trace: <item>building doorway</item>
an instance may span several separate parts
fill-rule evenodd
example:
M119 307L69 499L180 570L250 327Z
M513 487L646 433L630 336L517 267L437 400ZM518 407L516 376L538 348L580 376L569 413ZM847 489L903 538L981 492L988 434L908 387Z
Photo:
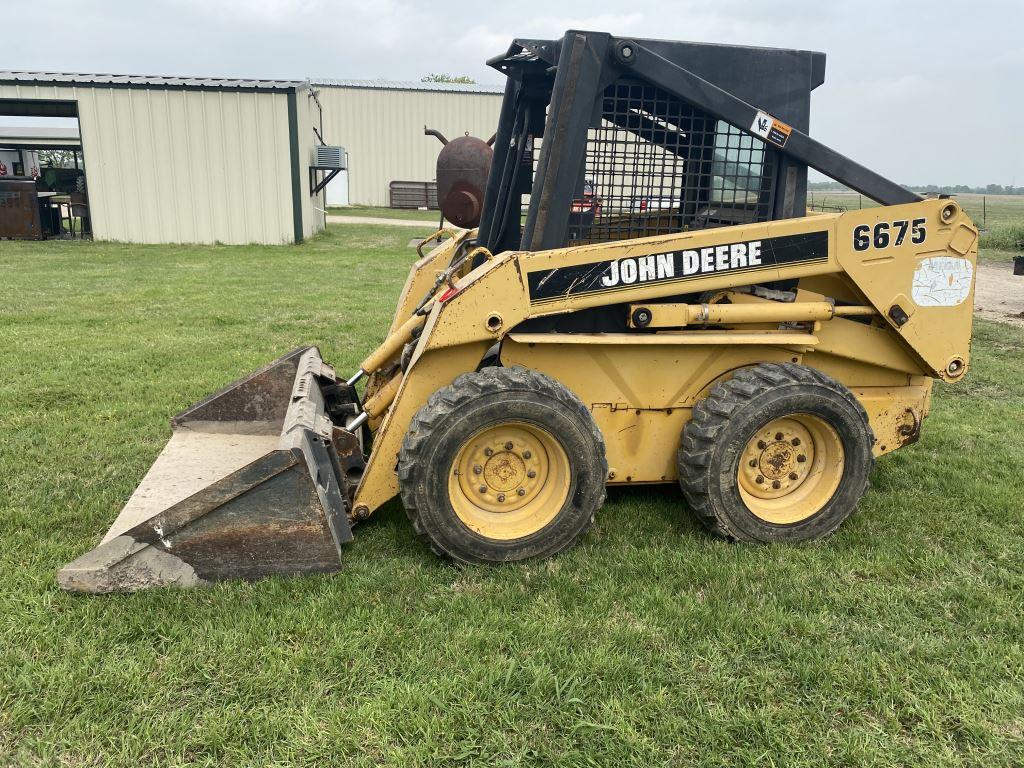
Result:
M92 232L87 180L76 103L72 102L29 100L0 100L0 239L90 239Z

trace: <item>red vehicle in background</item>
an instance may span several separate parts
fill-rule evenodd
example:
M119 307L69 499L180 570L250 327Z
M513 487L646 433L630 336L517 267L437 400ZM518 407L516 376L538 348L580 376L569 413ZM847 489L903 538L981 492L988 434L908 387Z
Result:
M584 183L582 197L574 198L571 204L568 235L570 241L587 240L596 218L600 216L602 208L602 198L596 195L594 182L587 179Z
M594 182L587 179L584 183L583 193L581 197L573 200L571 207L571 213L583 217L589 217L591 224L594 218L601 215L602 199L596 195Z

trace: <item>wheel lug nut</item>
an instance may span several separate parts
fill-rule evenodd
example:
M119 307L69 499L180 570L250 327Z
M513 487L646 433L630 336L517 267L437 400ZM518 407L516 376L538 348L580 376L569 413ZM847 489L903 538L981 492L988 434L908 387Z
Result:
M797 456L797 461L801 463L807 462L806 461L806 456L802 454L801 454Z
M781 486L781 485L780 481L776 480L772 482L772 488L778 490Z
M766 448L766 444L763 440L759 440L757 444L757 447L762 450Z
M497 501L500 503L505 501L505 494L499 494L497 497Z
M527 473L527 477L532 479L536 477L536 472L533 470L529 470Z
M798 479L798 474L795 472L791 472L788 476L790 480L794 481Z
M512 450L513 446L513 444L511 441L507 441L504 446L506 450Z
M517 495L521 496L519 497L525 496L526 492L526 490L520 487L517 491Z
M783 433L779 432L775 434L775 440L777 441L781 441L785 438L784 437Z
M752 459L748 462L750 467L755 467L758 465L758 461L756 459Z
M755 482L759 484L764 483L764 478L761 474L755 477Z
M794 437L791 441L791 445L795 447L800 445L801 443L800 439L798 437Z
M487 488L486 486L482 485L480 486L479 487L479 492L482 494L486 494Z
M484 449L484 454L489 457L494 454L492 449L488 447Z
M522 457L525 459L529 459L533 456L532 455L531 451L527 450L523 452Z
M479 465L474 465L473 470L474 474L478 475L482 473L482 467Z

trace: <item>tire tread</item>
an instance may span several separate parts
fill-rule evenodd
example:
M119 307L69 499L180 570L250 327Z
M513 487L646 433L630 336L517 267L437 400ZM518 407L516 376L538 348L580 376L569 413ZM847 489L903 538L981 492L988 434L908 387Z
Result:
M588 409L577 396L561 383L537 371L520 367L506 367L492 366L458 376L450 385L439 390L429 397L426 404L417 412L411 422L399 454L398 471L401 501L417 535L427 542L433 552L442 557L459 562L467 562L456 553L445 548L442 543L431 537L428 528L422 523L416 491L429 464L423 454L429 443L428 437L436 426L451 418L467 405L478 398L515 391L540 392L574 412L579 418L580 423L587 426L589 436L598 448L603 476L607 478L608 468L603 437ZM593 511L588 524L549 555L573 547L595 522ZM602 506L606 498L606 488L602 482L600 496L593 508L594 512Z
M728 517L717 511L711 503L708 490L709 475L716 438L725 430L732 415L767 390L788 385L809 385L823 387L840 396L854 408L868 426L868 436L872 437L867 415L862 405L847 388L826 374L810 367L793 363L767 363L740 370L730 379L715 386L706 398L700 401L694 408L692 419L685 427L677 454L679 480L685 499L702 524L715 536L730 541L737 541L744 538L730 526ZM862 488L857 489L857 499L866 492L870 482L866 476ZM832 533L843 520L839 519L824 535ZM874 460L872 456L868 471L868 476Z

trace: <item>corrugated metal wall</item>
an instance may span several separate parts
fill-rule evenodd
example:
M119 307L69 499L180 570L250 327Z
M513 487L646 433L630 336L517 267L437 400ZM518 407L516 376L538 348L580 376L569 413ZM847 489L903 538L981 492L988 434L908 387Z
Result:
M294 241L291 156L286 92L197 89L0 85L0 98L77 101L94 236L98 239L145 243L286 243ZM298 104L303 220L306 237L322 227L322 216L316 214L308 193L308 160L311 155L313 115L304 92L299 91Z
M435 163L441 145L435 138L423 135L423 125L439 130L450 140L466 132L486 140L496 131L502 96L497 94L361 88L314 85L324 109L325 142L345 146L349 154L349 199L352 204L388 206L388 183L393 180L429 181L435 179Z

